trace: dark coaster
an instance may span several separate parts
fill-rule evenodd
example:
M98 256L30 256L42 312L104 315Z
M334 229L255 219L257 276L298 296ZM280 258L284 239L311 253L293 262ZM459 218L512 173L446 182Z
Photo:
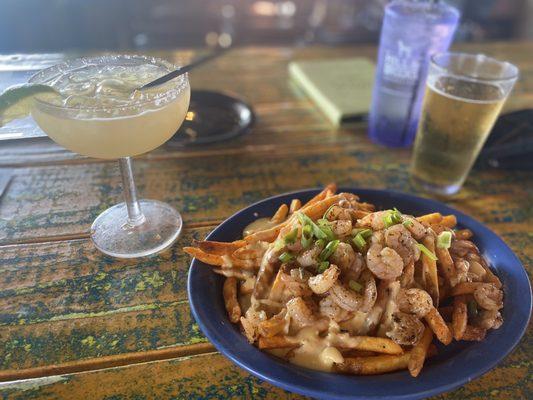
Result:
M192 90L189 110L186 118L182 125L175 135L165 145L172 148L194 145L214 143L234 138L249 132L255 121L255 115L250 105L249 105L239 98L223 93L205 90Z

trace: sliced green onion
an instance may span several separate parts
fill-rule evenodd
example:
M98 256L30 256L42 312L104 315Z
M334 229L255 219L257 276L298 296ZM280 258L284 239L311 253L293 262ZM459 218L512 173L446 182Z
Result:
M302 229L301 243L303 248L306 249L310 247L313 241L313 235L311 226L307 225L304 225Z
M329 206L325 213L323 215L323 219L326 219L327 221L330 211L331 213L332 208L336 206L336 204L331 204L333 205Z
M474 300L472 300L467 303L468 316L473 318L477 316L478 314L478 306L476 301Z
M335 240L335 236L330 226L328 225L329 226L324 226L320 227L321 231L326 235L326 239L329 241L331 241Z
M327 244L325 240L324 239L320 239L315 242L315 245L321 249L323 249L326 245Z
M308 225L312 227L313 233L317 239L327 239L327 235L313 222L311 218L310 218L302 212L299 212L297 215L299 220L303 227L304 226Z
M349 287L354 291L360 293L363 288L363 286L359 283L353 280L350 280L349 283Z
M412 227L414 224L412 220L408 219L407 218L404 222L403 220L403 225L407 228Z
M285 242L283 240L279 239L277 239L274 243L274 245L273 250L277 252L285 247Z
M359 233L351 240L360 251L366 246L366 241L363 236Z
M293 260L294 258L294 257L291 253L287 252L283 252L279 257L279 260L283 263L287 263Z
M317 269L318 273L322 273L328 269L330 264L328 261L323 261L319 263Z
M386 214L383 218L384 223L386 228L399 223L402 222L402 215L400 211L395 208L393 210Z
M294 228L291 232L284 236L284 242L287 244L291 244L295 243L297 236L298 232L298 228Z
M432 252L425 246L423 244L417 243L417 246L421 251L423 253L429 258L433 261L437 261L438 258L437 258L433 252Z
M443 231L438 235L437 240L437 247L447 249L451 247L452 233L449 231Z
M322 251L319 256L319 260L321 261L325 261L326 260L334 253L338 246L340 242L339 240L333 240L335 241L330 241Z
M329 221L326 219L322 218L317 220L317 225L320 227L325 226L323 225L329 226Z
M367 228L354 228L351 233L353 237L360 233L363 237L363 238L367 239L371 237L372 235L372 230Z

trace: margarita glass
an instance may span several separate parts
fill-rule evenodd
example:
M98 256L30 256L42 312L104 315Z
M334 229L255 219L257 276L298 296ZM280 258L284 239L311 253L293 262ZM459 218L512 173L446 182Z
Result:
M31 112L32 116L45 133L57 143L70 150L86 156L107 159L119 159L125 198L125 202L113 206L98 216L91 227L91 237L96 247L105 254L121 258L130 258L150 255L165 249L175 241L181 231L182 219L179 213L169 205L155 200L138 200L132 170L131 157L153 150L172 137L184 120L189 105L190 89L186 74L161 85L141 91L135 89L177 68L172 64L163 60L148 57L119 55L77 59L53 66L38 73L30 79L30 83L51 85L61 96L36 96Z

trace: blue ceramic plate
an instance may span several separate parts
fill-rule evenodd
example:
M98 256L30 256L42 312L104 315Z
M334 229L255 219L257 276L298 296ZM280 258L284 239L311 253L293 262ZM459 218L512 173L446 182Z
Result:
M352 376L314 371L290 364L261 351L249 344L238 328L229 321L224 306L222 292L223 278L197 260L193 260L189 273L188 292L192 312L202 331L219 351L239 366L259 378L287 390L316 398L339 399L419 399L454 389L480 376L498 364L517 345L527 326L531 311L531 287L526 273L518 258L502 240L485 226L464 214L439 202L397 192L342 187L339 191L356 193L364 201L375 204L378 210L395 207L408 214L420 215L432 212L456 215L460 228L470 228L474 233L474 240L502 281L504 288L504 323L500 329L490 331L483 342L454 342L448 346L439 348L439 354L427 362L418 378L413 378L405 371L375 376ZM272 197L252 205L227 219L208 236L209 240L228 241L238 240L244 227L257 218L271 216L282 203L288 203L295 197L305 202L320 190L306 190Z

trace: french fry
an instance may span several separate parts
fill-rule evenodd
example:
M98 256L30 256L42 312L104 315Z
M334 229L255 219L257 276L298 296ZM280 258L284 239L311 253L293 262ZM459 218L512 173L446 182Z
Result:
M234 323L238 323L242 314L240 306L237 297L237 279L233 277L230 277L225 280L223 287L223 296L226 308L230 321Z
M439 301L439 290L437 270L437 266L436 262L423 253L421 257L423 265L423 273L425 277L426 286L426 290L430 295L436 308L438 307ZM433 236L426 236L423 240L424 246L433 253L435 252L435 244Z
M344 349L340 348L341 353L345 358L366 357L376 356L380 354L378 353L368 351L353 349Z
M286 204L282 204L278 209L271 219L271 222L278 224L282 222L286 219L289 209L287 205Z
M293 199L291 202L289 209L289 213L292 214L299 210L302 206L302 204L300 200L298 199Z
M258 341L258 345L259 349L272 349L285 348L296 347L300 345L300 341L296 338L280 335L268 337L260 337Z
M266 250L266 249L258 247L254 247L246 246L247 247L242 247L238 249L232 253L232 257L244 260L254 260L261 259L264 254Z
M283 331L286 325L286 319L281 315L276 315L272 317L259 323L258 330L259 334L263 337L269 338L277 335Z
M439 313L437 309L433 307L424 317L429 326L432 330L439 341L446 345L450 344L452 340L452 334L450 330L442 317Z
M382 354L390 354L395 355L403 353L403 349L397 344L388 338L365 336L351 336L342 332L332 337L332 345L339 347L353 349L376 352Z
M224 268L213 268L213 272L218 273L216 274L222 275L228 278L230 277L234 277L240 280L245 280L249 278L255 276L249 271L245 270L241 270L230 268L232 269Z
M418 222L426 223L430 225L439 223L442 219L442 215L439 213L432 213L428 214L417 217Z
M271 243L277 238L281 229L292 219L290 219L280 224L262 231L255 232L245 237L244 240L248 243L255 243L259 241L263 241Z
M335 364L335 370L339 372L348 373L358 375L375 375L405 369L408 367L410 356L409 352L399 355L381 355L370 357L365 357L345 358L343 364Z
M257 262L248 260L242 260L238 259L225 255L220 255L207 253L198 248L194 247L184 247L183 250L188 254L209 265L214 266L218 266L226 268L240 268L248 270L255 270Z
M465 332L467 325L467 321L468 317L466 300L464 295L460 295L455 297L454 297L452 317L452 328L454 339L458 341L461 340Z
M455 233L455 238L458 240L467 240L473 237L473 232L469 229L462 229L460 230L456 230Z
M422 368L427 355L428 349L432 341L433 337L433 333L431 329L426 326L422 337L416 345L411 350L409 359L408 364L408 369L412 377L416 377L418 376Z
M486 329L481 328L470 325L467 325L461 340L468 341L481 341L485 338L486 334Z
M414 279L415 265L413 261L406 266L405 267L400 278L401 287L404 288L408 288L412 286Z
M477 288L481 287L483 285L487 285L487 283L477 282L460 282L455 286L451 289L450 294L452 296L457 296L469 294L473 294Z
M449 287L453 287L457 280L457 276L455 266L452 258L448 250L449 249L438 247L438 245L435 249L435 253L438 259L438 266L440 266L440 270L446 281Z
M210 254L222 255L226 255L231 254L237 250L243 247L247 244L245 240L239 240L232 242L204 241L194 241L192 244L199 248L203 251Z
M304 206L300 211L305 213L308 217L314 220L321 218L325 211L333 204L337 202L343 198L340 194L339 195L335 195L324 199L313 204Z
M330 183L319 193L316 195L306 203L303 207L306 207L316 203L325 199L329 192L330 193L335 193L337 188L336 184L334 183Z
M457 224L457 220L455 215L451 214L449 215L443 216L440 222L440 223L448 228L454 228Z

